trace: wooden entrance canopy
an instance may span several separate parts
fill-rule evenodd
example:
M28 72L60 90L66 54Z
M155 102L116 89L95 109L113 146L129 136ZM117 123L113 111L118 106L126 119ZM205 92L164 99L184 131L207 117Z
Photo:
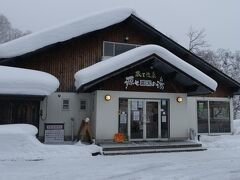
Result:
M212 93L216 90L217 84L215 81L203 73L187 63L171 54L166 50L159 52L155 51L164 49L158 46L153 46L153 51L146 50L153 53L143 53L144 50L152 48L150 44L145 47L140 47L122 54L118 57L116 56L79 71L75 75L75 83L78 92L87 92L97 90L137 91L143 91L181 93L186 93L190 96L208 94ZM131 87L131 88L126 87L126 81L128 77L134 78L135 88ZM146 73L154 73L158 79L153 79L153 77L144 77ZM143 73L143 77L133 77L137 73ZM159 83L163 84L164 88L153 88L161 85ZM128 60L132 58L135 60Z

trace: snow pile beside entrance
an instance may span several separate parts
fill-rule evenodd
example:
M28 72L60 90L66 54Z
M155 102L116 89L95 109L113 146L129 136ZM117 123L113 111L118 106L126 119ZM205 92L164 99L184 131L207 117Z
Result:
M209 150L218 149L238 149L239 152L240 148L240 135L217 135L215 136L201 135L201 141L204 147L208 148Z
M234 135L219 135L213 136L215 135L210 136L206 135L201 135L201 141L205 147L212 149L239 149L240 151L240 119L235 119L237 120L233 120Z
M9 58L22 55L36 50L41 48L58 42L62 42L81 35L113 25L123 21L128 18L131 14L135 14L133 10L128 8L118 8L112 9L107 11L95 13L87 16L85 16L63 24L34 33L30 34L9 42L0 45L0 58Z
M240 119L237 119L233 121L234 133L236 135L240 135Z
M100 152L100 147L93 145L82 145L80 142L75 145L46 145L39 142L35 135L38 133L37 128L31 125L23 124L13 124L9 125L0 125L0 161L9 161L22 160L37 161L52 158L60 158L64 157L75 158L79 158L90 157L92 152Z
M149 56L155 54L162 58L169 63L186 73L190 76L197 80L214 91L216 90L217 86L217 82L191 65L176 56L164 48L156 45L145 45L140 47L139 47L126 52L114 57L105 60L88 67L77 72L74 77L75 77L75 87L78 89L83 85L94 80L104 76L129 65L140 60Z
M39 71L20 68L16 68L3 66L0 66L0 94L4 94L25 95L38 95L42 96L49 95L56 91L56 90L59 86L59 82L57 78L50 74L43 72Z

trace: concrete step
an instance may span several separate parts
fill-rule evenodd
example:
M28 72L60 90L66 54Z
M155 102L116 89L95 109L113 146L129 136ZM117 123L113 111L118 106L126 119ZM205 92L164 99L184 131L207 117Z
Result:
M105 151L103 149L103 155L121 155L136 154L153 153L162 153L179 152L183 152L198 151L202 151L206 150L206 148L200 147L184 147L180 148L155 148L137 149L133 149L117 150L118 149L113 150L109 150Z
M157 144L153 145L149 144L130 144L108 145L99 145L103 147L103 151L114 151L131 150L137 150L154 149L171 149L188 148L195 148L202 147L202 144L198 143L180 144L174 144L168 143L170 144Z

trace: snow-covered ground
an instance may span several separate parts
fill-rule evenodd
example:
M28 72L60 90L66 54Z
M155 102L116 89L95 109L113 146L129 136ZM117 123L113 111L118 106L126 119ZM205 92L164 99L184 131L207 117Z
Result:
M235 135L209 136L202 136L202 142L208 149L207 151L197 152L165 153L115 156L91 156L91 153L99 150L97 146L91 145L87 146L80 143L73 145L45 145L40 143L35 139L34 135L37 131L32 126L26 125L21 126L17 125L9 130L10 125L0 126L0 180L26 180L30 179L39 180L80 180L78 179L97 180L115 179L124 180L153 180L198 180L205 179L228 180L226 179L236 180L240 180L240 119L235 122Z

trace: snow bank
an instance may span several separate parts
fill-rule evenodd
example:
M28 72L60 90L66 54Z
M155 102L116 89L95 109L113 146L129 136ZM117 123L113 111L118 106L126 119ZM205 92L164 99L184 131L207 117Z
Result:
M233 120L234 135L214 135L216 136L210 135L212 136L205 135L201 135L201 141L205 147L212 149L238 149L239 152L240 146L240 119L235 119L237 120Z
M13 161L20 160L37 161L52 158L61 158L65 157L72 158L87 158L91 157L91 154L95 152L100 152L100 148L95 145L84 145L79 142L75 145L46 145L41 143L36 137L37 132L38 132L37 128L31 125L25 124L13 124L9 125L0 125L0 161Z
M215 149L224 149L222 150L229 149L238 149L239 152L240 148L240 140L239 142L240 136L238 135L214 135L216 136L201 135L201 141L203 145L204 146L210 150Z
M34 136L35 137L38 132L38 130L35 126L27 124L8 124L4 125L1 125L0 128L0 136L4 134L9 134L7 135L14 134L25 134L30 136Z
M59 82L57 78L50 74L43 72L39 71L20 68L16 68L3 66L0 66L0 94L4 94L25 95L40 95L42 96L49 95L56 91L56 90L59 86Z
M107 11L95 13L60 25L34 33L30 34L9 42L0 45L0 58L9 58L22 55L36 50L41 48L58 42L62 42L81 35L113 25L123 21L129 17L129 16L135 12L131 9L127 8L119 8L113 9Z
M9 125L1 125L0 128L0 160L13 160L25 158L28 159L35 159L40 158L38 154L35 158L33 154L34 150L36 153L36 149L41 149L42 145L36 138L35 136L38 132L37 128L31 125L23 124L13 124Z
M237 120L233 120L234 134L239 135L240 135L240 119L235 119Z
M156 45L145 45L140 47L139 47L126 52L114 57L105 60L88 67L77 72L74 77L75 77L75 85L76 89L80 88L83 85L96 79L113 72L121 68L133 63L150 55L155 54L159 56L174 66L178 68L211 89L215 91L217 87L217 82L191 65L187 63L170 52L164 48Z

